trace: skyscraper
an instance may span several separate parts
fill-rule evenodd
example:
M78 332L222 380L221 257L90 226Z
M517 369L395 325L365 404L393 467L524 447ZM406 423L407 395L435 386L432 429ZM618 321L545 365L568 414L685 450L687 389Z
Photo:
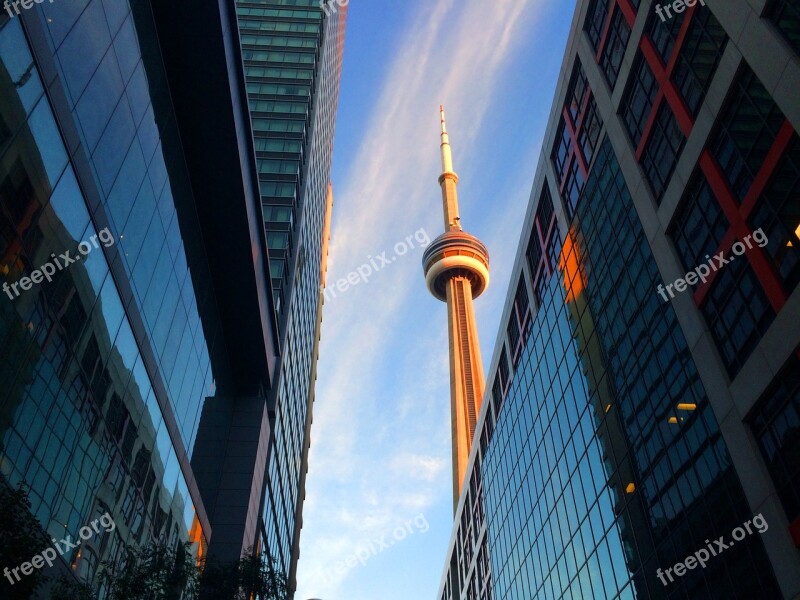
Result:
M232 561L251 548L269 551L292 580L297 558L326 253L332 198L329 176L346 10L329 18L312 2L215 3L81 0L38 4L17 14L0 13L0 278L8 292L0 294L0 486L28 486L34 514L46 534L58 539L75 534L99 514L109 512L118 527L65 554L55 568L94 581L105 560L114 563L124 548L154 541L194 542L195 553ZM74 262L57 259L66 251Z
M513 271L489 375L490 387L482 407L439 593L439 599L616 598L795 598L800 592L800 294L800 105L796 83L800 78L799 11L795 2L704 1L661 5L643 0L583 0L578 3Z
M489 259L487 249L477 238L463 231L459 214L457 191L458 176L453 170L452 154L446 127L444 109L440 106L442 174L439 178L442 194L445 233L436 238L426 249L423 258L423 267L428 289L434 297L447 303L451 389L452 464L454 509L461 491L472 441L484 391L485 381L472 299L480 296L489 284Z
M294 583L298 555L316 374L315 366L320 329L326 231L330 230L330 208L334 197L329 183L347 7L323 12L318 0L237 0L236 5L240 31L248 98L255 141L261 198L270 256L270 268L279 335L277 379L268 396L273 443L267 461L267 474L262 513L264 546Z
M258 198L258 182L235 25L223 4L88 1L38 4L18 15L0 14L0 271L4 283L22 293L0 296L0 486L25 485L42 531L58 540L76 533L106 511L116 522L115 530L91 538L58 559L55 568L92 582L105 562L115 563L125 549L158 540L171 544L191 541L199 560L214 543L224 549L246 517L233 508L248 504L264 477L245 462L259 455L250 446L265 448L263 418L242 422L241 413L265 414L266 392L273 385L278 347L270 295L267 247ZM216 465L202 460L208 429L200 424L207 404L228 415L238 409L238 427L217 431L215 453L247 457L217 482L228 491L223 501L207 484Z

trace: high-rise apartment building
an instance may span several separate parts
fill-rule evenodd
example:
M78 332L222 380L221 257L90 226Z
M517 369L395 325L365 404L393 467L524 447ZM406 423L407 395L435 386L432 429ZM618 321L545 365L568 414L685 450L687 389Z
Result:
M105 561L115 562L124 548L155 540L195 542L196 554L234 560L250 547L270 551L288 575L296 562L322 296L320 292L332 195L328 181L344 18L326 18L319 7L249 5L265 11L247 18L268 32L252 46L301 44L301 58L271 47L262 74L255 73L250 42L234 2L145 2L79 0L37 4L0 13L0 283L0 486L27 486L34 514L46 535L61 540L107 511L117 524L114 532L99 534L64 556L55 567L91 582ZM275 160L296 161L297 171L270 171ZM275 242L275 231L287 231L291 246Z
M330 208L333 198L329 182L347 6L323 12L318 0L237 0L236 4L259 176L260 191L270 256L270 270L278 323L280 355L276 383L268 393L273 442L268 461L263 519L265 548L275 557L294 585L305 488L321 311L326 231L330 229Z
M796 1L734 0L677 1L664 6L645 0L580 0L577 7L511 280L483 403L439 593L440 600L559 598L796 598L800 592L800 290L800 95L800 9Z

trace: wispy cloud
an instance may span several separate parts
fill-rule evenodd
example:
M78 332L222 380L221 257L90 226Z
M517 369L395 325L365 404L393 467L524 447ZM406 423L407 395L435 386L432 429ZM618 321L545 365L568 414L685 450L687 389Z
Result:
M317 597L327 600L369 600L343 583L357 572L351 571L320 586L312 575L354 550L361 540L402 523L433 506L450 506L449 381L445 309L426 294L421 269L422 249L418 249L325 307L301 552L298 599ZM438 103L446 103L458 170L463 180L474 174L458 165L480 169L480 154L493 151L492 146L472 147L486 136L485 117L503 97L502 82L518 41L533 30L542 0L446 0L421 4L381 82L380 100L362 118L363 136L357 148L343 156L338 145L336 161L346 161L345 177L334 182L335 207L328 282L333 282L422 226L434 237L443 229L438 188ZM480 228L493 256L512 261L532 177L537 141L524 151L531 170L514 176L500 186L508 195L509 210L492 212L467 229L477 234ZM478 311L500 310L510 265L504 265L491 303L479 304ZM346 55L350 71L357 71L358 56ZM493 344L496 329L481 331ZM502 240L503 249L491 247Z

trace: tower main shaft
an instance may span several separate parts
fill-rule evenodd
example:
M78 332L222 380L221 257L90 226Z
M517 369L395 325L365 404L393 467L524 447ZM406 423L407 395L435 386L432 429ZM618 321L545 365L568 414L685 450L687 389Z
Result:
M485 383L473 302L486 288L489 282L489 259L487 249L478 239L462 230L458 207L457 189L458 177L453 170L451 150L443 110L440 106L442 173L439 178L442 194L445 231L428 246L423 257L423 266L428 289L437 298L447 303L451 389L451 411L454 511L457 506L463 485L473 437L485 387Z

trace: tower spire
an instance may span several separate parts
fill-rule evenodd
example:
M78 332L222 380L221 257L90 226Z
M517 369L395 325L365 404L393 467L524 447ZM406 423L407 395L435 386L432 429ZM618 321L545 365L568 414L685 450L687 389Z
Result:
M440 105L442 173L439 178L442 194L445 231L427 247L423 256L423 266L428 290L438 299L447 303L448 319L451 395L451 411L454 512L457 507L463 485L485 384L473 302L486 288L489 282L489 259L487 249L477 238L462 230L458 210L457 189L458 177L453 170L451 149L445 121L444 108Z
M460 222L457 192L458 177L453 168L452 152L446 127L444 106L440 104L441 140L440 148L441 152L442 173L439 178L439 182L442 189L443 208L445 223L445 231L455 230L459 232L462 228Z
M453 172L452 155L449 140L449 136L446 129L445 111L443 105L440 105L441 137L441 151L442 167L443 173Z

